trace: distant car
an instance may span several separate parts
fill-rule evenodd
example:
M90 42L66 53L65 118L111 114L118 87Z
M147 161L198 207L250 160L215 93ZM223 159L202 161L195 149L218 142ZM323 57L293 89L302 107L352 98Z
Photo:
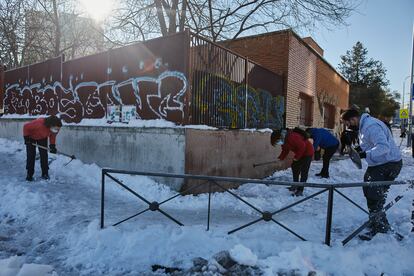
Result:
M402 126L398 123L394 123L390 126L393 128L399 128Z

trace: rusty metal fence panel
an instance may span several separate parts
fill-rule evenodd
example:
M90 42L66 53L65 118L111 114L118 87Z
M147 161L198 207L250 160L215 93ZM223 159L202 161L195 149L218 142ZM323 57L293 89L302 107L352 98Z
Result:
M283 89L283 81L282 77L269 70L250 61L248 61L247 72L247 107L246 111L247 115L247 128L281 128L284 126L285 100Z
M199 36L192 34L190 48L190 67L192 79L192 109L191 107L192 121L195 124L204 124L217 127L240 128L244 128L246 124L245 108L246 102L246 83L245 79L246 75L246 59L231 52Z
M192 33L190 39L190 69L192 89L191 123L196 124L204 124L221 128L229 128L233 129L242 128L280 128L284 126L284 102L283 81L282 77L223 47Z
M5 113L10 114L28 114L32 115L53 114L58 113L58 106L59 92L56 88L56 83L60 83L61 79L61 56L53 59L8 71L5 72L5 92L3 101L4 105Z
M5 79L4 75L4 71L5 71L3 66L0 62L0 113L1 115L4 111L3 98L4 100L4 79Z

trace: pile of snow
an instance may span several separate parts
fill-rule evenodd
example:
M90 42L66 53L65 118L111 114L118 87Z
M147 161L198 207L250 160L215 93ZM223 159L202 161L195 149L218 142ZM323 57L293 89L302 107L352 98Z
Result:
M75 126L90 126L113 127L121 127L144 128L182 128L189 129L212 130L218 130L218 128L210 126L204 125L177 125L173 122L162 119L158 119L144 120L140 119L132 120L126 123L118 122L110 122L105 118L98 119L83 119L78 123L64 123L64 125ZM34 116L26 114L5 114L0 118L11 119L34 119L44 117L48 117L45 115L38 115ZM244 129L240 129L243 131L256 132L256 131L263 132L271 132L272 130L268 128L261 129L249 128Z
M28 264L24 263L24 258L17 256L13 256L6 259L0 260L0 276L57 276L58 274L54 271L53 267L49 265L33 264Z
M59 275L123 275L135 275L149 272L153 264L186 269L192 266L191 258L200 257L209 260L216 253L224 250L230 251L233 258L244 264L255 265L269 275L295 270L300 275L312 271L334 275L412 275L414 268L412 257L414 250L414 238L410 230L411 203L414 196L413 190L405 191L406 185L392 187L388 195L389 200L404 192L404 197L388 213L388 217L394 228L406 238L399 243L390 235L379 234L371 242L362 242L355 239L343 248L341 241L368 218L365 214L335 193L333 221L332 247L323 244L326 219L327 193L323 194L279 214L274 218L307 239L304 243L273 222L260 222L228 236L227 232L259 218L259 213L227 193L213 194L211 201L212 205L210 231L206 231L208 195L178 197L161 205L161 209L185 225L180 227L160 213L149 211L117 226L112 224L146 209L147 205L112 181L106 180L105 207L105 229L100 229L100 197L101 169L94 164L84 164L77 159L66 166L67 158L59 155L50 165L51 181L39 180L40 168L37 160L35 180L32 184L25 181L25 152L23 143L0 139L0 238L0 260L16 255L24 256L26 263L35 263L53 266ZM233 192L261 210L274 211L296 201L284 187L246 184ZM162 201L177 194L155 179L141 176L116 175L119 179L149 201ZM309 181L314 183L361 182L365 170L357 170L349 159L331 163L331 180L319 179L313 175L321 170L322 162L312 162ZM398 180L414 179L414 164L410 149L403 149L404 166ZM360 187L340 190L365 208L365 201ZM276 180L291 181L291 170L277 171L270 177ZM310 195L318 190L305 187L305 196Z
M237 244L236 246L229 251L231 258L237 262L237 263L249 266L255 266L257 262L258 259L256 255L252 253L252 251L248 248L240 244Z

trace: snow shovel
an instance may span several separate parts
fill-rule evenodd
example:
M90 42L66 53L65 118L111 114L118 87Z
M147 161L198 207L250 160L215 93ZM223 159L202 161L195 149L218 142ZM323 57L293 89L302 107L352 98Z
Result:
M348 146L349 154L350 158L355 165L358 169L362 169L362 162L358 152L352 147L350 146Z
M279 162L279 160L273 160L275 161L270 161L266 162L253 164L253 166L254 168L260 166L266 165Z
M75 159L77 158L73 155L71 155L58 151L55 153L58 154L71 158L71 160L63 166L65 166L67 165ZM42 149L46 150L50 152L50 149L48 148L35 143L32 143L33 146L36 146Z

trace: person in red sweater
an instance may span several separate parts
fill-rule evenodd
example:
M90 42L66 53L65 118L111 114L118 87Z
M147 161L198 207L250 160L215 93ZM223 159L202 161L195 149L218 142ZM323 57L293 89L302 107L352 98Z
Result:
M56 137L62 125L61 120L57 117L53 115L46 118L40 118L24 124L23 131L24 140L26 145L27 159L26 165L27 173L26 181L33 181L34 168L35 166L36 144L44 147L48 147L48 137L50 141L49 149L51 153L56 153L57 151L55 144L56 144ZM48 151L39 147L39 151L41 163L42 177L43 179L48 180L49 179L48 168Z
M300 182L307 182L308 174L314 151L312 143L309 141L306 131L296 128L292 130L288 129L278 130L273 131L271 135L271 143L274 147L277 144L282 144L282 151L278 158L280 160L284 160L291 150L294 154L293 161L291 166L293 177L293 182L299 182L299 176L300 178ZM302 196L304 188L305 187L293 186L288 189L293 193L294 196Z

